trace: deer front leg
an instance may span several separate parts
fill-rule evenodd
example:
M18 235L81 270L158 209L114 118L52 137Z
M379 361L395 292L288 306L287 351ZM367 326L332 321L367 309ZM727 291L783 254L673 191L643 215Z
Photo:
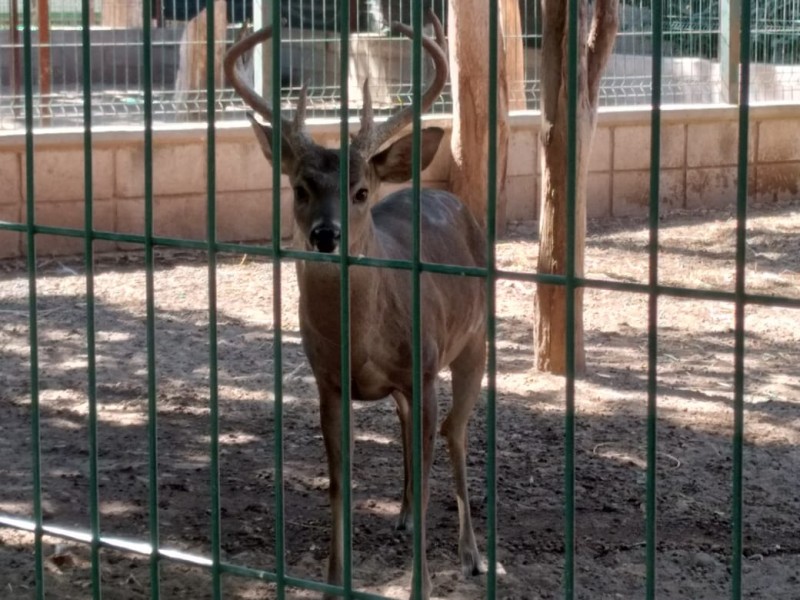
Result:
M431 583L427 561L426 520L430 491L429 483L435 448L435 436L438 414L438 410L435 386L435 377L429 377L423 382L422 415L422 505L420 545L421 559L421 595L417 596L414 592L417 586L417 581L412 579L412 587L411 600L430 600ZM414 451L410 450L409 454Z
M395 528L400 531L413 531L412 495L412 457L411 453L412 441L411 407L407 396L397 390L393 395L396 403L398 416L400 421L404 463L404 480L403 493L400 514Z
M334 585L342 585L343 559L343 537L344 519L342 501L342 450L341 443L342 427L340 394L320 388L320 419L328 464L329 478L329 497L332 521L327 579L328 583ZM325 594L324 600L333 600L338 596Z

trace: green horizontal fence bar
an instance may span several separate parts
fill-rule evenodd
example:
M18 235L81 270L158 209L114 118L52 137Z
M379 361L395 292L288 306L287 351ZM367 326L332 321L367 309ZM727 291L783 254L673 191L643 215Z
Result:
M723 302L737 302L735 291L694 288L671 285L659 285L656 292L660 296L701 299ZM574 287L644 294L650 294L650 284L581 277L574 277ZM566 285L566 276L498 269L496 274L498 279L545 283L555 285ZM488 276L487 268L468 267L438 263L420 262L420 269L424 272L451 274L484 278ZM744 304L790 308L800 308L800 298L779 295L744 293ZM218 242L214 246L218 253L236 253L268 257L274 257L273 247L253 244ZM350 255L347 260L349 265L368 266L411 270L411 261L380 259ZM209 247L205 241L153 236L152 243L157 247L205 250ZM93 239L145 245L145 236L140 234L128 234L95 230ZM296 259L320 262L339 262L339 257L283 248L279 255L286 259ZM33 228L35 233L78 238L82 238L85 233L78 229L37 225ZM15 223L0 222L0 230L27 232L27 225Z
M82 26L81 31L82 53L83 103L84 135L83 139L84 153L84 263L86 283L87 385L89 449L89 515L92 534L90 550L91 570L91 591L93 600L99 600L102 596L99 540L100 536L100 502L99 491L97 377L94 276L93 197L92 109L91 92L91 8L89 0L81 0L81 14Z

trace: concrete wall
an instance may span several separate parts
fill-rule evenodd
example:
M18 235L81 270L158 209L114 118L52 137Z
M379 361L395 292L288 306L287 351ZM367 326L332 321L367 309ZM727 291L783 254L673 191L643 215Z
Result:
M662 211L730 206L736 201L737 111L735 107L672 108L663 110L661 182ZM593 218L646 215L649 192L650 110L604 110L599 118L590 167L588 213ZM155 235L204 240L206 225L206 140L203 125L175 125L154 133L153 159ZM271 231L271 172L247 125L222 123L217 135L217 230L220 241L247 241L268 239ZM94 134L93 167L94 227L99 230L142 234L144 217L143 181L144 159L141 129L99 130ZM800 105L751 107L749 198L765 203L799 195L800 186ZM84 211L84 159L81 131L42 130L35 135L34 181L37 224L82 228ZM538 169L538 113L513 114L506 215L507 220L529 220L537 217L540 180ZM24 135L0 132L0 221L24 223L26 218ZM40 255L81 253L82 239L44 235L36 237ZM446 140L431 167L423 174L424 186L446 187L450 156ZM19 256L25 252L23 235L0 230L0 257ZM312 123L311 128L319 142L333 146L338 143L338 123ZM282 235L291 236L290 190L284 177L282 192ZM98 251L125 248L124 244L97 242ZM426 119L426 123L449 127L449 119Z

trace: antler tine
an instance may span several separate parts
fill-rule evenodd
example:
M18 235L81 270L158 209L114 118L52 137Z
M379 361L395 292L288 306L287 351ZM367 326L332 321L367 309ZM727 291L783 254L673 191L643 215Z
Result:
M432 24L434 31L434 36L437 43L447 56L447 47L444 29L442 23L436 16L432 8L428 8L425 15L427 22Z
M364 82L362 96L363 105L362 106L362 111L360 132L363 131L368 134L371 130L374 122L374 116L371 97L371 94L369 86L369 79L368 75Z
M435 39L423 36L421 41L424 49L431 57L434 63L435 71L434 78L423 95L421 103L421 111L426 112L440 95L446 84L448 73L448 62L443 28L441 23L430 8L426 15L434 27ZM381 124L376 126L370 134L363 136L368 154L374 153L380 146L410 123L413 118L413 106L408 106ZM413 38L413 31L409 26L396 22L392 26L392 31L400 33L409 38ZM365 101L370 97L365 93ZM364 124L362 115L362 129ZM362 138L361 131L358 138Z
M304 83L300 91L296 110L293 125L296 131L302 131L305 125L307 100L308 84Z
M236 42L227 52L224 59L224 69L226 77L229 82L246 103L269 123L272 124L274 120L273 110L263 97L259 94L243 80L237 68L236 63L240 57L260 43L264 42L272 36L272 26L267 26ZM293 136L300 132L303 126L303 121L296 118L294 123L281 117L281 126L283 130L283 135ZM298 106L298 113L305 113L305 99L303 96Z

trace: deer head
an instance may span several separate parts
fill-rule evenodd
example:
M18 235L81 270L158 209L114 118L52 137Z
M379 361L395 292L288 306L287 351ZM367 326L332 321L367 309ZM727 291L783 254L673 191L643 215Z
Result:
M281 120L281 171L288 176L294 195L293 212L298 231L308 249L329 253L337 249L341 231L340 198L340 170L339 151L316 145L305 127L306 89L304 85L292 120L277 115ZM360 129L349 146L349 211L350 253L360 253L372 227L370 208L378 197L381 182L406 182L412 177L412 134L400 138L383 150L382 146L413 121L413 109L408 105L379 125L374 122L368 79L363 87L363 104ZM225 57L224 66L227 79L245 101L265 122L259 122L251 111L248 116L266 158L273 164L272 141L275 115L268 102L242 79L236 68L237 60L245 53L271 37L272 27L266 27L235 43ZM435 77L422 97L422 111L428 110L444 88L448 72L443 28L432 12L428 14L434 26L435 39L423 37L422 46L432 58L435 66ZM433 159L443 136L441 128L427 128L422 131L421 166L424 170ZM392 30L413 37L412 29L396 22Z

